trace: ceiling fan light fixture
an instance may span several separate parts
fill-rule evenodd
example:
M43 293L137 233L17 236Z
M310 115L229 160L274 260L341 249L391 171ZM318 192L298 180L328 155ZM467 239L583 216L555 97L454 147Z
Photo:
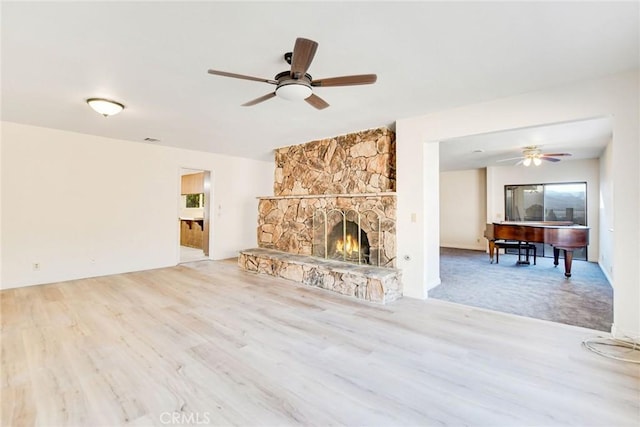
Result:
M277 96L286 100L299 101L304 100L310 105L318 110L330 107L328 103L314 93L311 87L328 87L362 85L371 84L377 81L377 74L348 75L315 80L307 72L315 55L318 45L315 41L300 37L296 39L293 51L285 54L285 61L290 65L290 69L279 73L272 79L267 79L212 69L207 70L209 74L267 83L278 86L274 91L241 105L244 106L252 106L273 98Z
M296 82L291 83L279 85L275 91L277 96L284 99L292 101L299 101L303 100L307 98L312 95L312 90L310 86Z
M124 105L118 102L102 98L90 98L86 100L87 103L93 110L106 117L120 113L124 109Z
M555 163L561 161L560 157L572 156L572 153L542 153L537 146L528 146L523 148L521 157L517 157L498 160L496 162L501 162L515 160L519 161L514 165L523 165L526 167L530 166L532 163L536 166L541 166L543 160Z

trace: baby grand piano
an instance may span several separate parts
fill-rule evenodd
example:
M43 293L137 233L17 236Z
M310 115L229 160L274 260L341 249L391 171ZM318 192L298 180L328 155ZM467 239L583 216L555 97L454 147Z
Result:
M589 242L589 227L576 225L570 222L556 221L545 221L543 222L504 222L487 224L484 236L489 240L489 251L491 262L493 262L496 240L511 240L532 243L545 243L553 246L554 254L554 265L558 266L560 249L564 251L565 277L571 277L571 269L573 250L587 246Z

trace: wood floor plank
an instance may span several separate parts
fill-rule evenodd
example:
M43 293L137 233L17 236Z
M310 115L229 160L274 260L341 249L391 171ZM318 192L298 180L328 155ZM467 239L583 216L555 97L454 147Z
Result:
M580 341L599 332L432 300L422 301L405 298L383 307L279 279L240 271L232 261L201 261L176 267L1 291L1 426L167 425L169 421L184 425L384 425L559 426L563 425L636 426L640 423L640 367L604 358L583 349Z

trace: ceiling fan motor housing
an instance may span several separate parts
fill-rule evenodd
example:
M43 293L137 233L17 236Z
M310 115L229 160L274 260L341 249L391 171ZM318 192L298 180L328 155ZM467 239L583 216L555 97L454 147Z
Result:
M308 73L298 79L291 78L290 71L285 71L276 75L275 78L278 82L275 92L277 96L287 100L300 100L308 98L313 93L311 85L312 78Z

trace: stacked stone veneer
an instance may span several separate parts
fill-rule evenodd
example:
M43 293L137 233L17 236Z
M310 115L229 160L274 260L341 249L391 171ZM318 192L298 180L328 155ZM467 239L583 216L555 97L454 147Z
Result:
M385 302L396 299L402 295L400 272L396 269L395 134L387 128L378 128L278 149L275 154L276 165L274 184L274 196L260 197L258 219L257 238L260 254L243 252L239 258L240 267L250 270L285 277L292 271L305 271L297 281L376 302ZM362 270L345 272L341 262L326 262L310 256L318 254L317 231L314 242L314 215L334 209L361 213L361 228L367 235L375 264L384 267L381 280L374 267L368 266ZM286 263L275 251L285 252L305 259L300 262L287 258ZM335 224L335 217L328 216L327 225L329 231ZM319 267L314 267L307 258L315 259Z
M395 191L395 134L387 128L377 128L331 138L314 141L304 144L277 149L275 153L276 164L274 186L274 195L279 196L295 195L346 194L359 194Z

